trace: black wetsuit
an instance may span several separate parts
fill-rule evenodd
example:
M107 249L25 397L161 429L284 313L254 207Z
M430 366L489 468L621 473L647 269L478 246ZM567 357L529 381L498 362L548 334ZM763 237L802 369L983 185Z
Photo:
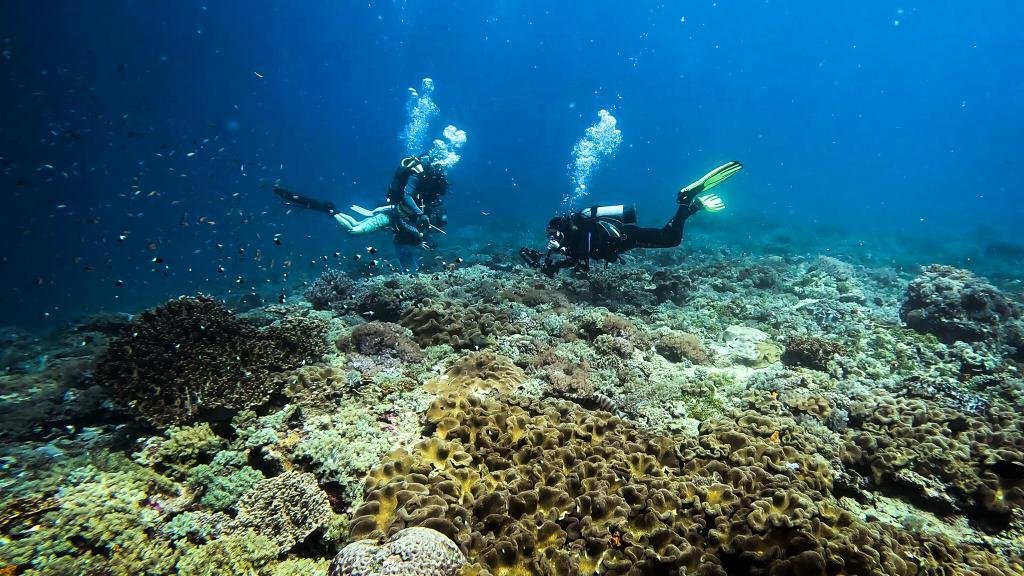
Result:
M417 175L411 169L404 167L398 168L388 189L387 202L397 208L397 217L392 219L397 244L420 244L427 235L432 224L439 227L443 225L445 219L441 199L447 189L447 182L443 175L427 165L423 173Z
M562 233L562 250L548 253L545 263L539 266L546 273L552 275L565 268L573 268L579 271L588 271L590 260L602 260L608 262L617 262L621 254L635 248L668 248L680 246L686 219L699 210L698 206L680 204L675 215L662 228L647 228L631 224L623 224L610 218L590 218L577 213L565 217L556 230ZM562 254L564 258L557 260L550 258L554 254Z

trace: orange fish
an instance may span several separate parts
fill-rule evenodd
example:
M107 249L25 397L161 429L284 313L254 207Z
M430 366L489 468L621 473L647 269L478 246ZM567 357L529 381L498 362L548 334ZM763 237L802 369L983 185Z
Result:
M779 435L779 431L776 430L770 437L769 440L772 444L778 444L780 441Z

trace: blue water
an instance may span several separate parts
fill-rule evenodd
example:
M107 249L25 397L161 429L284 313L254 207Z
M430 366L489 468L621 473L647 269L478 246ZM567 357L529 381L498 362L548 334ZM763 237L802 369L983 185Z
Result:
M567 167L573 146L604 108L616 116L623 143L594 173L585 203L634 202L642 222L659 226L672 209L674 191L726 159L741 160L746 169L722 190L730 210L687 226L751 248L768 233L799 239L792 250L828 252L843 243L921 263L951 259L980 266L991 243L1013 243L1024 212L1021 152L1024 147L1024 5L1017 2L797 3L771 2L428 2L396 2L7 2L0 6L1 75L0 158L5 240L0 247L0 323L41 328L98 310L133 311L179 293L277 293L325 267L320 257L362 249L369 241L345 239L331 220L284 209L268 188L276 179L295 190L339 203L378 204L404 147L407 89L433 77L438 111L433 138L450 122L469 134L460 163L452 170L451 221L454 230L539 230L572 188ZM440 242L467 242L456 234Z

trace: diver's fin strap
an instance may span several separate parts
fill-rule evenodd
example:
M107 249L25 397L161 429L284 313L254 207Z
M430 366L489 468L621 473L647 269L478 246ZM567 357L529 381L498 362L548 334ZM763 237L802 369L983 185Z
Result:
M334 204L328 201L323 201L297 194L275 184L273 192L285 201L288 205L313 210L324 212L332 215L336 212Z
M735 161L730 161L712 170L696 181L680 190L680 194L691 197L695 196L712 188L723 182L741 169L743 165Z

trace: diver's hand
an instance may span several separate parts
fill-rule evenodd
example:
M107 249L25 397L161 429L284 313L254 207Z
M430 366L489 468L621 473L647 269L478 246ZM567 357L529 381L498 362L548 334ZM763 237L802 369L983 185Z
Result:
M426 229L430 227L430 221L426 214L422 214L417 215L415 220L415 224L417 228L421 229Z
M548 241L547 247L548 251L557 251L561 249L561 247L560 243L556 240L552 240L554 239Z
M428 242L425 241L420 243L420 247L425 250L429 251L433 249L433 246Z

